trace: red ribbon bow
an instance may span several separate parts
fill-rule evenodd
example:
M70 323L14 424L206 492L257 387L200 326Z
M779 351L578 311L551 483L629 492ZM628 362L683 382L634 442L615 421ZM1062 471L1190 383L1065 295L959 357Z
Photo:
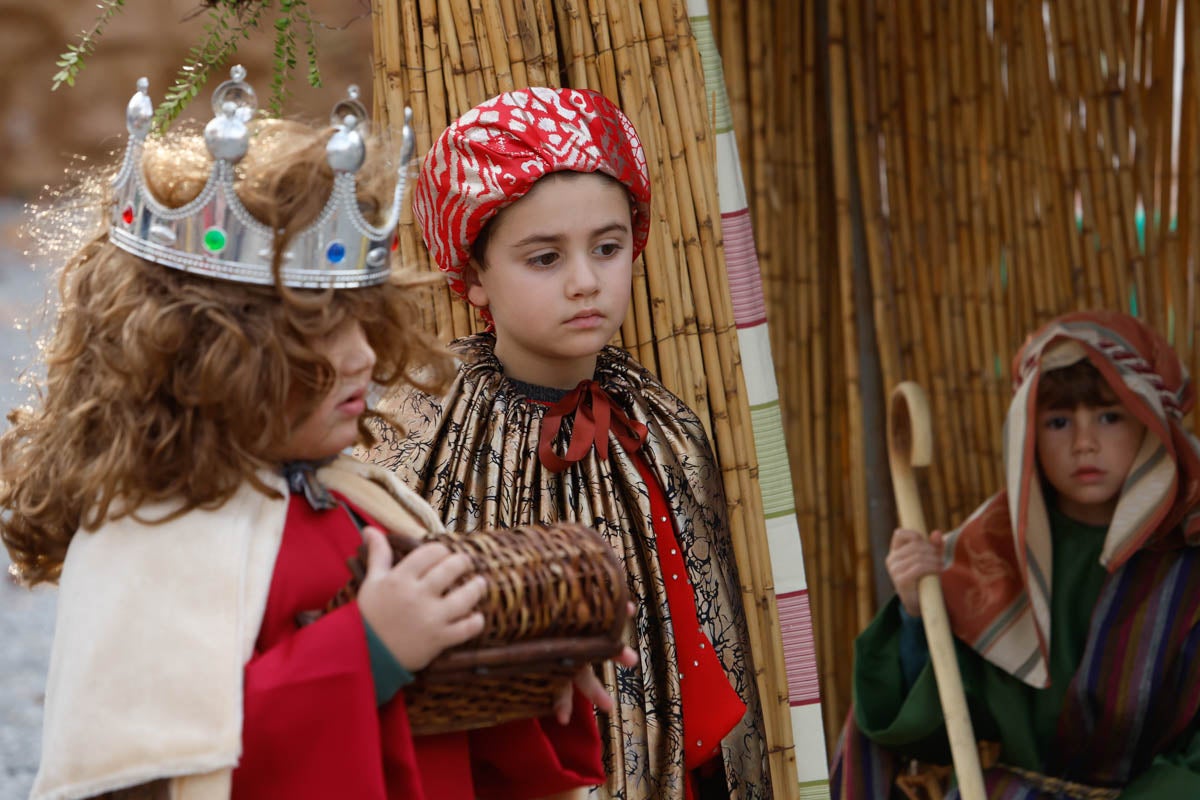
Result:
M628 452L635 452L646 441L647 429L645 425L629 418L611 400L598 383L586 380L548 409L541 429L538 453L542 464L554 473L562 472L568 465L580 461L594 443L600 459L608 459L608 435L610 431ZM574 425L565 455L560 457L553 449L553 443L561 428L564 420L568 415L574 415Z

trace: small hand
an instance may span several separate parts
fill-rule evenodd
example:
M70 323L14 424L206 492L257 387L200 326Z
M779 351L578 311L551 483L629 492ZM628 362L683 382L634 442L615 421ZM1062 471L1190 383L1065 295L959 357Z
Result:
M457 586L457 582L472 570L471 559L463 554L453 554L442 544L422 544L393 567L391 549L380 530L367 526L363 531L368 548L367 571L357 599L360 612L399 663L411 672L420 670L447 648L463 643L483 632L484 616L475 609L487 589L484 577L476 576Z
M900 528L894 532L885 565L900 600L906 611L915 618L920 616L918 585L923 576L939 573L943 569L942 560L944 548L944 537L941 531L933 531L927 538L918 531Z
M568 724L572 713L574 689L577 688L591 704L602 711L609 713L615 708L614 702L590 665L586 665L575 674L572 683L564 686L555 699L554 708L555 716L559 723L564 725ZM621 666L630 667L635 665L638 660L636 653L626 645L612 660ZM635 608L631 602L627 607L627 613L631 618Z

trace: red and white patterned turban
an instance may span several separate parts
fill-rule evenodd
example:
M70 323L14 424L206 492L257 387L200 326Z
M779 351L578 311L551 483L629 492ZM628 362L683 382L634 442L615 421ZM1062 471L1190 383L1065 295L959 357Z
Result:
M416 182L414 212L428 250L456 293L467 294L461 271L469 260L471 246L487 222L498 212L525 195L542 176L561 171L607 174L627 187L632 198L633 256L635 260L645 247L650 225L650 184L645 154L630 120L602 94L582 89L534 87L500 94L465 113L442 133L425 159Z

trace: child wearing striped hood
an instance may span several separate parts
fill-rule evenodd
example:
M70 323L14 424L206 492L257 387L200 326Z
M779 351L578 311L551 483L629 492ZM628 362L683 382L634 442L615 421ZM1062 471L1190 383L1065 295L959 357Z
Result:
M1180 359L1164 339L1137 319L1116 312L1077 312L1057 318L1031 336L1013 361L1014 393L1004 428L1006 488L986 502L955 531L923 537L907 529L896 530L886 564L898 595L855 642L854 705L834 766L834 797L888 798L902 759L948 763L948 744L920 617L916 585L925 574L940 573L976 738L999 743L998 757L985 760L985 782L989 798L1172 798L1200 796L1200 655L1200 444L1181 421L1194 404L1194 389Z

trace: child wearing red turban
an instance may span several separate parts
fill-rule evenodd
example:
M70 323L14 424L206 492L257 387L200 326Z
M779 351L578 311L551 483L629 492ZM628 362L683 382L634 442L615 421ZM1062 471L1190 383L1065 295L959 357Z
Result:
M428 499L450 528L462 530L569 519L600 529L624 563L636 609L631 645L640 657L636 666L605 665L602 678L618 701L614 713L600 713L608 782L593 794L635 800L770 797L762 723L720 476L705 430L693 412L624 351L610 345L630 304L632 264L645 247L650 227L650 184L643 150L630 121L606 98L589 90L534 88L500 94L463 115L437 139L420 172L413 207L429 251L450 282L491 324L490 332L458 340L451 346L460 361L457 378L445 396L408 392L390 406L409 434L387 431L369 457L393 470Z

